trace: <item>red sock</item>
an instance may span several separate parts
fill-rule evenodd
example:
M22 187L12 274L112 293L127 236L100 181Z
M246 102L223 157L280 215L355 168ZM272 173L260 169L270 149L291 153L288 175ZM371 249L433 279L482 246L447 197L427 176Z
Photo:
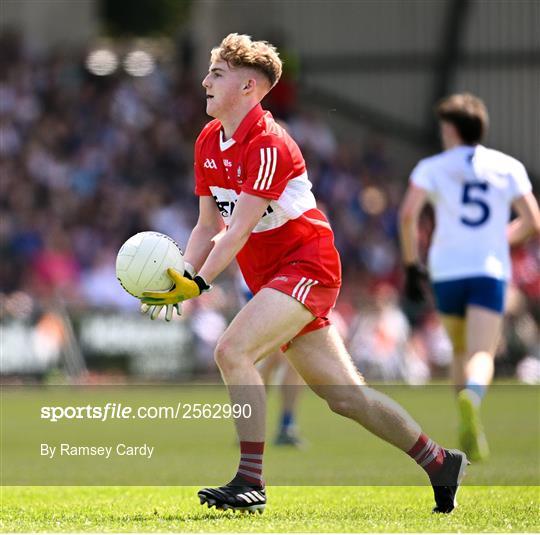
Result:
M237 477L240 477L253 485L263 486L264 482L262 478L262 466L264 446L264 442L255 442L241 441L240 444L241 454L239 466L237 473Z
M415 444L407 453L411 457L431 476L437 473L442 466L446 455L444 448L433 441L426 435L422 433Z

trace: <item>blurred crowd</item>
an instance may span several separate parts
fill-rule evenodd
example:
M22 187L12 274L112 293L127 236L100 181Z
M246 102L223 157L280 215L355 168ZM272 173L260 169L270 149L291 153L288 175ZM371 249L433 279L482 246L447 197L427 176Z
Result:
M60 301L74 315L96 307L135 312L139 303L118 286L114 272L115 255L122 243L136 232L153 229L169 235L184 247L197 214L197 200L193 193L192 157L194 140L207 119L200 77L172 62L158 65L149 76L135 77L119 72L109 76L95 76L86 70L83 56L64 51L43 57L29 57L13 35L0 38L0 154L1 320L11 318L32 321ZM299 107L293 80L286 77L266 104L284 123L303 150L316 197L333 226L344 269L344 285L334 318L360 368L373 378L423 382L446 368L452 355L448 342L430 307L416 309L400 301L401 270L397 226L397 211L410 169L401 168L388 154L382 137L343 141L314 111ZM537 240L514 252L514 283L509 301L509 333L501 350L501 371L513 374L519 361L526 357L538 358L538 324L540 304L540 247ZM184 307L196 338L201 369L211 369L211 348L241 303L238 275L232 266L212 293ZM422 223L421 240L425 250L431 228L429 212Z

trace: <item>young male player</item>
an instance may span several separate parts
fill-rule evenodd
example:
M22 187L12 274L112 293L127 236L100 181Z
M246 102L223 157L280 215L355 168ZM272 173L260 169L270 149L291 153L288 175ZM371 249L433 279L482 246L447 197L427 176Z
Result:
M413 171L410 184L401 208L400 220L403 257L406 268L406 293L411 300L420 301L424 298L426 272L420 263L417 241L417 222L424 204L429 200L435 208L436 227L429 252L429 271L438 311L452 341L454 350L452 376L457 392L460 421L459 437L461 446L471 460L482 460L488 456L488 447L479 416L480 403L493 377L495 352L501 334L506 283L511 273L509 246L520 243L540 229L540 214L525 168L519 161L498 151L486 148L480 144L488 126L488 112L482 100L470 94L456 94L442 100L436 108L444 151L437 155L420 161ZM511 207L519 216L509 224Z
M334 327L329 324L327 317L336 300L341 282L340 262L329 223L316 207L302 154L293 140L259 104L280 78L281 62L274 47L263 41L253 41L246 35L229 34L212 52L209 72L202 82L206 92L208 114L216 118L205 126L195 145L195 192L200 198L199 219L188 241L185 258L199 272L192 280L171 269L167 270L175 285L171 292L147 292L142 300L155 316L156 307L167 307L170 315L176 303L199 296L235 257L246 281L254 296L235 317L217 344L215 358L233 403L251 404L252 418L235 420L241 451L239 467L233 480L223 487L202 489L199 493L201 502L222 509L263 510L266 502L262 463L265 437L265 389L255 363L282 346L287 346L286 356L306 382L337 413L355 420L371 432L409 454L428 474L433 485L437 512L448 513L455 507L455 496L467 463L465 454L456 450L446 450L423 434L418 424L395 402L365 385ZM222 229L223 221L227 227L221 238L214 243L211 239Z

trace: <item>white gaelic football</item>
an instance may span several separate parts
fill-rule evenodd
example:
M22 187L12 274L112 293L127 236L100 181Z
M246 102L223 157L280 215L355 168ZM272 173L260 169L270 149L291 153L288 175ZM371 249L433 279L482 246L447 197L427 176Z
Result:
M165 291L170 290L173 284L166 272L167 268L172 267L181 273L184 273L184 262L182 252L173 239L161 233L150 231L146 231L137 234L128 239L119 250L116 261L116 276L123 288L134 297L140 298L145 291Z

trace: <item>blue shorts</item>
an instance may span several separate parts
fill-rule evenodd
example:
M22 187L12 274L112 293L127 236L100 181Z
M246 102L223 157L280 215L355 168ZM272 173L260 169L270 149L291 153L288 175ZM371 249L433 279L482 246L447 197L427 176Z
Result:
M443 314L464 317L468 306L473 305L485 308L501 314L503 313L505 299L506 281L484 276L480 276L440 282L432 282L434 291L437 310Z

